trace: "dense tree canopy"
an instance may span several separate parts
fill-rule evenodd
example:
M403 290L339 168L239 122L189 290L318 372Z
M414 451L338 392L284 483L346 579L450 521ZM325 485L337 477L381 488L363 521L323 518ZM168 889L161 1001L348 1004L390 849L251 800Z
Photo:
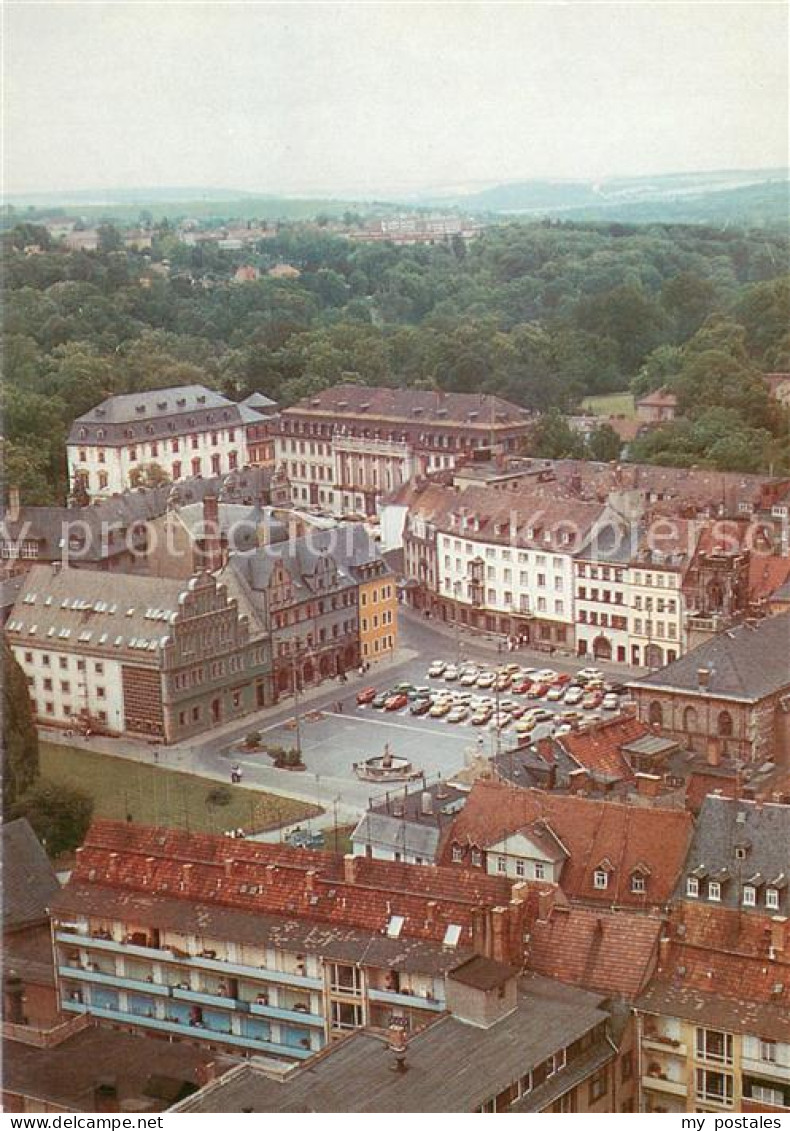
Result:
M693 421L703 406L743 413L745 426L768 434L767 447L746 461L766 467L786 426L760 390L760 373L790 366L788 247L784 234L689 227L512 222L490 227L467 246L461 239L433 246L370 245L336 237L319 225L290 224L242 252L225 252L212 243L185 244L167 222L155 227L150 251L127 250L112 225L101 225L97 252L65 251L34 225L24 224L5 232L6 288L4 347L6 382L4 404L10 468L31 457L22 482L31 501L59 498L64 490L63 442L71 419L108 394L200 381L236 396L259 390L285 404L340 380L492 392L539 410L575 408L586 394L677 384L683 410ZM251 264L262 272L258 281L236 283L233 277L240 264ZM298 270L298 277L269 276L268 269L285 262Z
M38 734L34 723L27 681L8 644L4 640L2 666L3 678L2 701L3 776L3 813L6 818L20 797L35 784L39 771L39 757Z

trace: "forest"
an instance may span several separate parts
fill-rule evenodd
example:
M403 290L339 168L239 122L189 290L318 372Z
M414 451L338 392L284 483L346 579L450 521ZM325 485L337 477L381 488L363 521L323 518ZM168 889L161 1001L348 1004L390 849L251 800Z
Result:
M635 460L749 471L790 472L789 412L772 399L761 374L790 370L790 281L785 231L545 221L496 223L468 244L459 238L431 247L360 243L335 234L320 222L282 224L243 252L224 252L209 242L190 247L167 220L152 226L153 247L143 252L128 250L115 226L102 224L98 251L67 252L39 225L22 222L2 233L5 279L3 416L6 481L18 483L28 504L62 501L65 490L65 438L71 421L110 394L195 382L205 383L237 398L257 389L284 405L339 381L494 393L545 414L530 443L535 454L558 455L580 443L562 419L588 395L631 389L639 394L665 385L677 391L682 419L637 439L626 454ZM237 283L233 274L241 264L260 268L258 281ZM298 269L298 278L270 277L266 271L284 262ZM590 455L606 455L605 434Z

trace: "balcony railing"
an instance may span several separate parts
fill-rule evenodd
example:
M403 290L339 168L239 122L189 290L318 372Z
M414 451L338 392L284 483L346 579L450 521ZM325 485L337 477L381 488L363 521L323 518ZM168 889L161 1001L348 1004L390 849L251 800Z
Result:
M266 1052L279 1057L291 1057L297 1059L308 1059L315 1050L275 1043L251 1036L247 1036L149 1017L96 1006L88 1006L83 1003L63 1002L62 1008L71 1012L86 1014L118 1023L128 1024L179 1035L183 1038L203 1040Z
M308 989L322 989L323 983L320 978L294 973L290 973L209 958L202 955L179 955L170 950L116 941L68 932L57 931L56 941L78 948L96 949L189 967L197 967L225 974L232 974L258 981L271 982Z
M687 1096L687 1086L685 1082L679 1081L656 1075L644 1075L642 1078L642 1084L643 1088L679 1096Z
M443 1011L446 1007L443 1002L415 994L407 994L393 991L369 988L368 994L370 1001L386 1004L399 1005L406 1007L429 1010L439 1012Z

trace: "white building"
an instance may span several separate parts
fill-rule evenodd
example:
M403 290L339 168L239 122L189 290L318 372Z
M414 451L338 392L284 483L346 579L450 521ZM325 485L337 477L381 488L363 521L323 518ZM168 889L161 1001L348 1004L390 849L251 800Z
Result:
M145 480L146 470L155 464L173 481L198 476L217 476L244 466L249 462L246 433L248 426L259 426L265 418L246 404L238 404L204 386L195 385L114 396L109 398L74 421L67 442L68 475L72 491L80 482L91 497L115 494L137 485L138 478Z

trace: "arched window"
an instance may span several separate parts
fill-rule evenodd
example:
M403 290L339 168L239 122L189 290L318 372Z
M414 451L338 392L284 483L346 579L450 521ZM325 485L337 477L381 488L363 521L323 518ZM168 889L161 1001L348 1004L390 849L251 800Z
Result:
M721 737L731 737L733 733L733 720L729 711L724 710L719 713L718 720L718 732Z
M683 727L686 732L694 731L698 729L698 718L696 709L691 705L684 710L683 717Z
M655 700L650 703L649 712L649 721L651 725L663 726L663 713L661 701Z

